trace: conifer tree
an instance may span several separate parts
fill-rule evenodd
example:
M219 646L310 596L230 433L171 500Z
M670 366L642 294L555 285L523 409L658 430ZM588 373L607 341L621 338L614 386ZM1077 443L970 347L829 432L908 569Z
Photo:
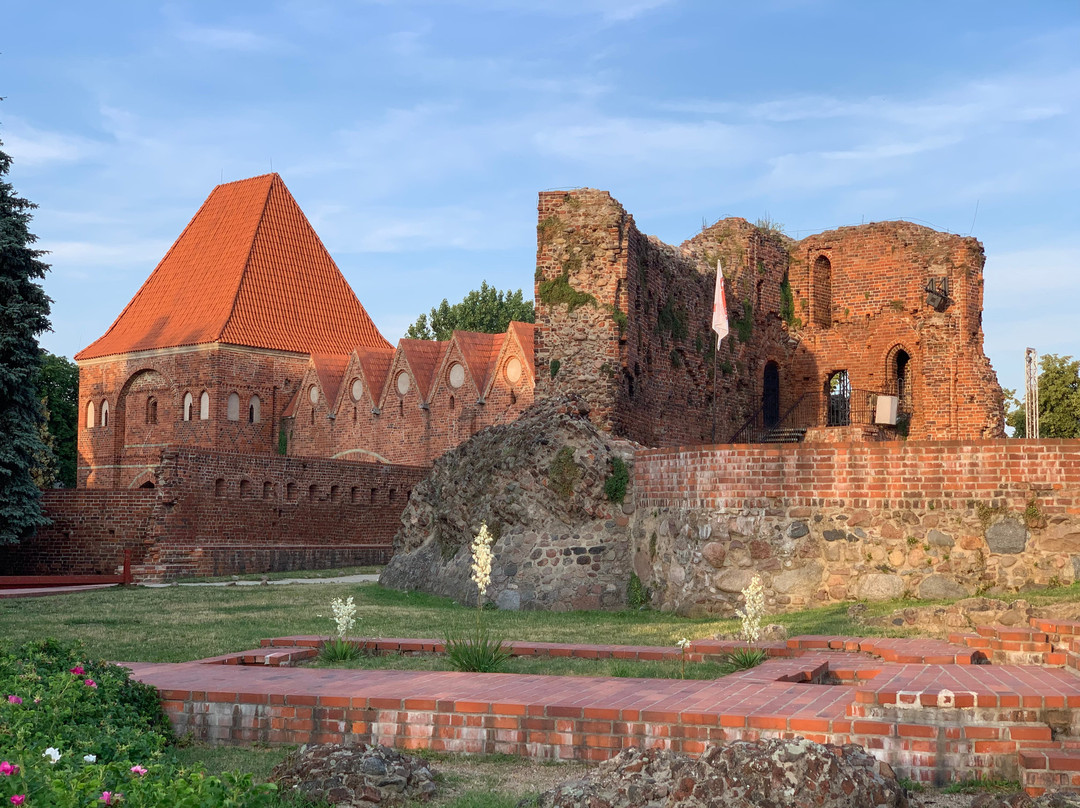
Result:
M49 328L49 300L39 282L49 267L40 259L44 252L31 247L37 238L29 231L30 211L37 206L17 195L7 178L12 159L0 148L0 544L15 543L32 534L36 527L48 523L41 513L39 491L31 477L35 462L48 451L41 439L42 408L37 389L41 361L37 335Z

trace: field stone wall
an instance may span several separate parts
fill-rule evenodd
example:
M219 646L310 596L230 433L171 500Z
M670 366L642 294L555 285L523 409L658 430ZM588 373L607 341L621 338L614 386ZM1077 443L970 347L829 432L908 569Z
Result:
M1080 441L989 440L978 442L900 442L872 444L804 444L782 447L721 446L682 451L648 450L636 454L634 481L638 506L633 525L634 569L653 592L653 606L689 615L732 615L755 572L763 577L769 610L777 612L854 599L873 600L913 597L929 600L1006 592L1080 581Z
M430 475L414 488L394 542L395 555L380 577L382 585L401 590L420 590L475 605L478 593L470 578L471 556L469 545L483 523L496 537L491 585L485 597L503 609L553 610L622 608L625 604L630 571L630 517L634 510L631 496L622 503L609 502L604 490L615 456L631 462L635 445L612 438L589 422L589 405L578 396L558 396L536 404L514 423L487 428L436 461Z

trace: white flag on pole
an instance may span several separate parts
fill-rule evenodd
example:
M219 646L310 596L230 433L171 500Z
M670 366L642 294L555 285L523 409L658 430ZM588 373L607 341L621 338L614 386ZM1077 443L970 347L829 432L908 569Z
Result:
M712 320L712 329L718 336L718 345L729 332L728 320L724 287L724 278L720 261L718 258L717 265L716 280Z

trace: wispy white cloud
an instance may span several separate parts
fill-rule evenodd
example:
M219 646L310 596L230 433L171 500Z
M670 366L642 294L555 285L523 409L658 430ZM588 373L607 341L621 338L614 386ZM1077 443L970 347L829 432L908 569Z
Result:
M225 27L182 25L176 29L176 37L184 42L205 48L228 51L245 52L247 53L265 51L281 48L283 44L278 40L246 29Z
M20 168L35 168L57 163L71 163L85 160L101 153L100 144L81 136L42 130L27 125L16 120L8 120L4 129L0 130L0 137L3 141L5 149Z

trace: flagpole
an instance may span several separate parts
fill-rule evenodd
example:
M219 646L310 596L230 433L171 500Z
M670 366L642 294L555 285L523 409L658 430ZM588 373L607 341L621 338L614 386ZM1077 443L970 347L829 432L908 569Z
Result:
M716 441L717 400L717 378L718 356L721 340L718 334L714 350L713 384L712 401L712 422L711 443L715 445Z

